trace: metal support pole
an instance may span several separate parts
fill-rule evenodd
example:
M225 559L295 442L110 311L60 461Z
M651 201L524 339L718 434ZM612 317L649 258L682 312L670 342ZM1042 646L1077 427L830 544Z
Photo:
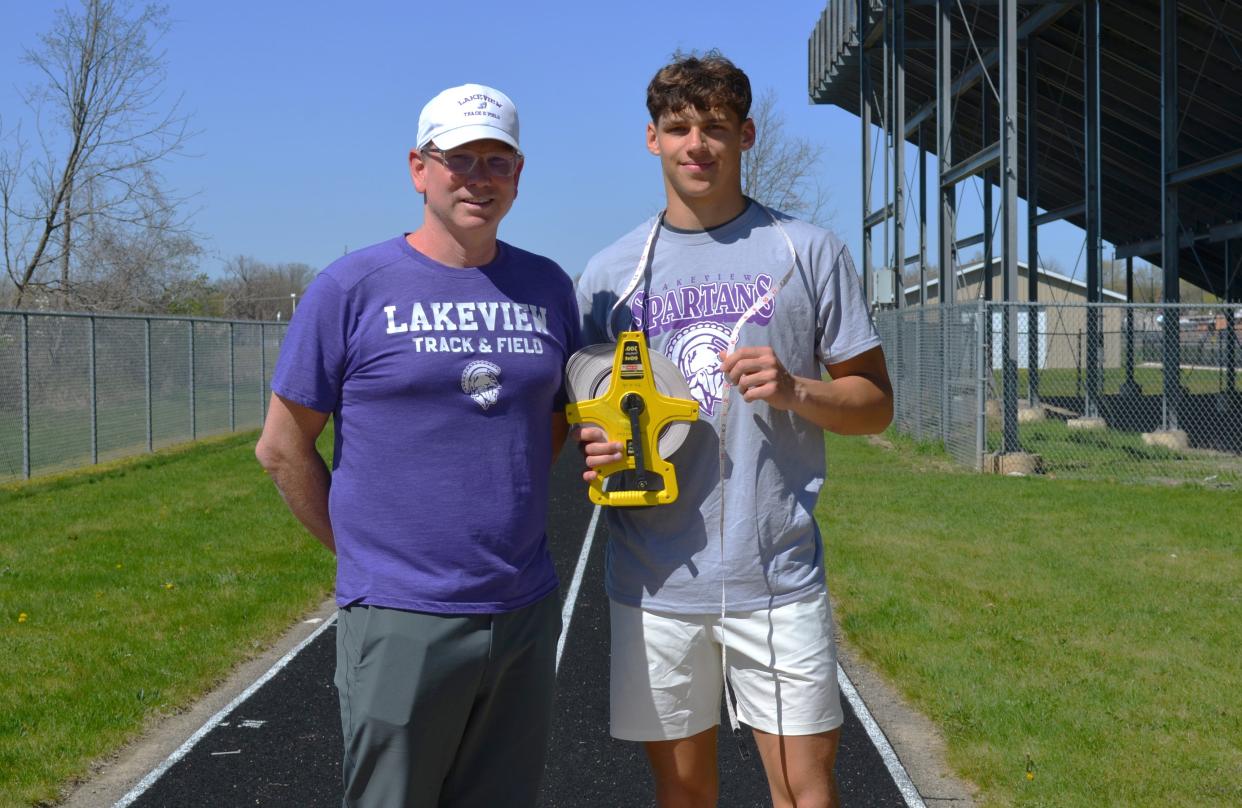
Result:
M1237 280L1234 274L1235 257L1233 248L1234 240L1227 240L1224 245L1224 254L1226 285L1226 303L1235 305L1227 305L1225 309L1225 361L1226 371L1225 388L1232 400L1236 393L1238 328L1239 324L1237 307L1239 290Z
M915 438L920 441L924 440L923 431L924 410L923 403L925 399L924 386L924 367L922 346L925 321L926 307L921 304L918 308L915 336L914 365L914 392L913 397L915 401Z
M883 177L883 191L882 210L894 211L890 204L890 166L892 154L892 101L890 64L892 55L891 46L891 28L893 16L887 5L883 13L882 59L883 99L882 139L884 146ZM890 221L886 220L883 227L883 246L881 271L887 271L890 258ZM875 301L878 302L878 289Z
M1178 27L1177 0L1161 0L1161 117L1162 163L1161 167L1163 299L1168 305L1180 302L1178 187L1169 180L1178 167ZM1164 430L1174 430L1179 428L1180 392L1180 336L1179 309L1167 306L1163 311L1163 392L1162 401Z
M145 319L144 339L145 391L146 419L146 432L147 452L153 452L153 383L151 337L151 322L149 318Z
M926 274L927 262L927 196L926 163L927 151L925 147L925 129L921 126L918 131L919 215L919 306L927 306L926 286L927 282Z
M993 276L993 264L994 260L993 247L994 238L993 219L992 175L991 169L986 169L980 174L982 185L983 225L982 229L984 250L982 280L982 297L989 302L994 299ZM989 94L992 86L985 82L981 87L981 143L985 148L991 144L991 138Z
M942 440L947 447L951 436L951 423L949 385L949 364L951 307L955 301L953 286L955 275L954 259L955 223L955 187L944 185L943 178L946 168L952 165L951 44L951 0L938 0L936 12L936 144L938 160L937 174L938 202L938 301L940 305L941 345L940 358Z
M992 251L992 245L997 235L992 229L992 169L985 169L979 176L984 188L984 261L980 278L980 298L990 303L995 294L992 284L992 264L997 260ZM985 147L998 144L992 143L991 112L988 93L991 93L991 84L985 82L980 84L979 93L980 144ZM987 377L990 386L993 378L992 374L996 369L992 365L992 344L994 340L995 325L991 318L996 314L996 309L987 308L987 328L984 332L984 355L987 361Z
M1125 322L1125 350L1124 354L1125 378L1122 389L1125 395L1142 395L1134 376L1134 331L1133 324L1134 320L1133 271L1133 256L1126 256L1126 294L1127 304Z
M905 176L904 172L905 122L905 0L892 0L893 10L893 77L894 91L893 95L894 117L892 129L893 137L894 184L893 193L894 216L893 221L894 242L892 256L892 264L894 272L893 282L895 287L894 308L899 309L905 307L904 272L906 251L905 244ZM901 329L897 333L900 340Z
M1087 329L1086 360L1086 380L1083 413L1086 417L1098 417L1101 386L1100 348L1102 339L1100 322L1102 241L1101 236L1100 80L1100 0L1085 0L1083 7L1084 21L1084 111L1086 238Z
M94 317L88 317L88 366L91 456L91 464L98 464L98 408L96 358L96 322Z
M951 55L951 0L939 0L936 21L936 85L937 101L936 112L939 202L938 219L938 247L939 257L938 300L943 305L950 305L955 301L952 286L954 279L955 205L955 187L944 187L943 176L953 161L952 138L952 107L951 88L952 78Z
M1001 142L1000 180L1001 202L1003 299L1005 303L1002 329L1003 453L1020 452L1017 416L1017 308L1018 290L1017 188L1018 156L1017 112L1017 0L1003 0L999 9L1000 25L1000 95L998 131Z
M190 384L189 397L189 406L191 439L197 439L196 394L195 349L194 321L188 321L189 329L189 380Z
M976 471L983 471L983 460L986 449L986 406L990 357L986 356L984 335L991 332L991 315L987 301L979 300L977 304L977 330L975 342L977 371L976 376Z
M229 427L230 431L236 431L235 404L235 376L234 323L228 323L229 343L228 367L229 375Z
M988 302L994 299L993 279L994 247L992 184L991 171L986 168L980 175L982 186L983 225L982 230L984 246L981 281L981 299ZM984 148L994 145L991 138L989 94L992 86L985 82L980 85L981 101L981 143ZM985 344L984 352L988 365L990 379L993 368L993 319L994 309L987 308L988 318L984 335Z
M927 302L926 287L927 283L926 272L927 245L926 241L927 227L927 198L925 128L920 126L918 133L918 156L919 242L918 265L919 290L918 297L919 305L915 347L916 367L916 393L918 404L916 427L916 433L919 440L923 440L924 405L928 400L924 382L924 367L925 363L923 346L926 338L926 314Z
M265 424L267 408L266 351L265 326L260 322L260 374L259 378L260 394L260 426Z
M22 351L21 362L21 386L22 396L21 400L22 414L22 467L24 479L29 479L31 475L31 422L29 355L29 315L22 313L20 323Z
M872 164L871 141L870 67L866 43L870 28L868 20L869 0L858 0L860 81L859 86L859 101L861 118L862 168L862 213L863 229L860 261L862 272L863 298L866 304L870 306L872 289L871 274L872 253L871 228L865 224L870 214L870 205Z
M1026 178L1028 221L1028 258L1027 299L1029 303L1027 321L1028 404L1033 408L1039 406L1039 380L1040 374L1039 351L1039 308L1036 304L1039 299L1039 243L1038 198L1038 108L1038 36L1032 33L1027 39L1025 51L1026 71L1026 113L1025 124Z

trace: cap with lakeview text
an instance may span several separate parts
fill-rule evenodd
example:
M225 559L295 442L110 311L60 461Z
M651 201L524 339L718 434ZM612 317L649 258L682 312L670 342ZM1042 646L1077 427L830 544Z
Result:
M477 84L465 84L442 91L426 104L420 113L416 148L422 149L432 142L441 150L448 150L472 141L488 139L500 140L518 150L519 123L516 108L507 95L493 88Z

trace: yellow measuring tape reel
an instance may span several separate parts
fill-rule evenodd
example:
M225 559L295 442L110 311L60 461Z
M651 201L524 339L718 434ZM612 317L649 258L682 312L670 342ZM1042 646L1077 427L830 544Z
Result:
M675 467L665 459L677 449L689 431L689 422L697 420L699 407L677 367L660 353L650 355L644 334L638 331L620 332L616 344L594 344L572 355L565 370L569 397L566 413L569 423L596 425L604 429L610 441L622 443L622 460L598 468L588 493L592 502L606 506L639 506L665 504L675 501L678 495ZM624 478L631 483L624 488L613 485L605 490L604 479L623 471L632 471Z

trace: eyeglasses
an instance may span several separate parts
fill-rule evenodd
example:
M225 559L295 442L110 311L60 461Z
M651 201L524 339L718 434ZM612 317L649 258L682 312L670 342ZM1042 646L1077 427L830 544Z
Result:
M445 152L435 147L426 147L422 151L433 155L455 175L470 175L482 159L487 172L496 177L506 178L513 175L522 156L518 151L507 155L493 154L482 156L470 151Z

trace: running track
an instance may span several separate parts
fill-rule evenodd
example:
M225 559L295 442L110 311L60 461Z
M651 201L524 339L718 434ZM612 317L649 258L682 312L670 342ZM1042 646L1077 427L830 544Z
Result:
M114 805L142 808L225 808L229 806L296 806L300 808L339 807L341 741L337 699L333 683L335 623L331 620L208 723ZM607 733L608 607L602 584L604 528L598 525L579 479L580 459L566 450L554 473L549 531L567 622L559 659L557 707L541 803L546 808L638 808L654 805L646 764L637 745L612 740ZM845 808L923 808L923 803L857 697L845 699L852 687L843 680L846 719L836 769ZM770 806L762 765L747 732L748 759L743 756L725 721L719 742L721 807Z

